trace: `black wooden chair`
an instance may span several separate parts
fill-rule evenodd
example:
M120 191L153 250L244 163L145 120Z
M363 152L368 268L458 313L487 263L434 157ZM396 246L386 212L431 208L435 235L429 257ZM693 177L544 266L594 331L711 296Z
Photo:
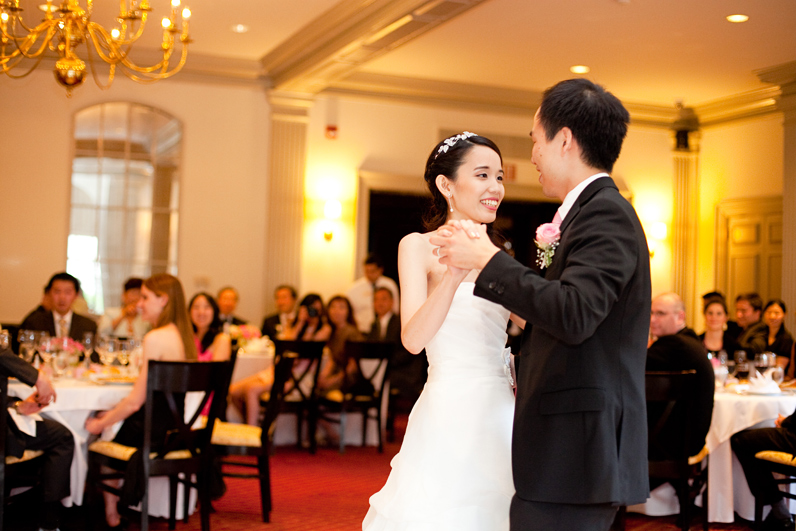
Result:
M293 368L285 385L285 393L280 414L292 414L296 416L296 439L298 448L302 446L304 421L306 421L310 453L314 454L317 447L314 436L316 429L318 411L316 394L323 350L326 343L322 341L286 341L278 340L274 342L276 352L294 352L296 356L293 362ZM261 407L267 408L271 393L265 393L260 399Z
M150 477L167 476L170 481L169 529L176 528L176 502L178 484L184 485L184 519L187 523L190 488L196 488L199 494L202 531L210 531L210 506L209 473L212 455L210 444L212 428L220 410L226 405L226 394L232 366L230 362L175 362L150 360L148 364L147 395L145 405L145 432L140 452L143 468L142 482L146 490L141 502L141 531L148 531L148 486ZM98 441L89 445L89 473L86 484L121 496L121 490L105 484L103 480L124 478L125 469L136 464L131 459L139 449L108 441ZM165 441L153 441L151 430L155 414L168 415L175 428L169 431ZM184 401L187 392L205 392L196 410L189 411L189 420L185 421ZM205 425L195 427L205 405L213 393L213 403ZM155 396L163 396L168 404L168 411L154 411ZM103 467L111 468L113 472L104 472Z
M0 531L2 531L5 513L5 506L10 503L12 499L17 498L9 496L11 488L30 487L31 490L26 493L26 497L40 493L41 479L41 457L44 453L39 450L26 450L22 457L6 456L6 441L8 417L7 409L9 405L8 394L8 377L0 374Z
M393 343L375 342L348 342L345 346L345 353L348 358L356 360L358 367L358 371L361 376L358 380L338 391L333 391L319 398L319 416L327 421L340 423L340 452L344 453L345 447L346 420L349 413L360 413L362 417L362 446L366 444L369 421L375 421L378 438L378 452L383 453L382 409L388 405L383 401L389 400L388 384L390 373L390 363L395 347Z
M690 527L692 502L704 491L702 507L704 515L703 530L709 529L707 505L708 484L707 451L704 447L699 454L692 456L689 451L690 431L690 416L693 409L689 407L679 408L686 414L676 416L672 415L678 402L687 404L693 402L696 370L667 372L647 372L645 377L646 385L646 397L648 412L652 409L660 415L656 419L648 418L648 446L650 455L656 458L649 460L649 474L651 479L658 479L670 482L676 490L680 507L679 523L682 530L687 531ZM670 439L664 436L665 432L681 433L680 444L674 445L669 444Z
M755 456L758 460L757 465L773 473L782 474L782 478L775 477L775 482L779 485L790 485L796 482L796 456L786 452L769 450L758 452ZM754 529L758 530L762 529L763 522L762 515L764 506L757 497L755 500L755 518ZM789 489L782 491L782 496L786 498L796 500L796 494L791 493Z
M274 358L274 375L272 389L269 393L260 426L217 421L213 431L212 444L222 452L231 447L242 449L243 455L253 455L257 457L257 464L244 462L226 457L221 457L222 465L257 468L257 473L237 473L226 470L222 472L225 477L246 478L259 478L260 488L262 516L264 522L269 522L272 505L269 458L275 422L281 408L285 394L284 390L292 372L294 360L299 356L294 352L284 351L285 345L280 344Z

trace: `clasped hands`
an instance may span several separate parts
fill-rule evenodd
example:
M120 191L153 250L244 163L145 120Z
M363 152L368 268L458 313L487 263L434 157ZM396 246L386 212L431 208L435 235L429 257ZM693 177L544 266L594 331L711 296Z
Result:
M430 243L435 246L434 253L438 257L441 264L467 270L476 269L482 269L499 250L491 241L486 232L486 225L476 223L470 220L452 220L437 230L436 234L432 234L429 239Z

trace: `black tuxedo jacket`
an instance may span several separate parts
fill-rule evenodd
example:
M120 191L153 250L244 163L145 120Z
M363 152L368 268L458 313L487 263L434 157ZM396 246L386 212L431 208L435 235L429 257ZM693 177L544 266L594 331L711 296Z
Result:
M271 340L275 340L279 332L278 327L280 324L280 314L276 313L266 317L263 322L261 330L262 336L268 336ZM292 326L292 322L290 325Z
M20 329L47 331L53 337L57 336L52 311L35 311L28 315L20 326ZM70 328L69 336L76 341L82 341L84 333L89 332L96 334L97 329L97 325L92 319L85 317L73 312Z
M516 404L512 446L513 473L517 496L527 501L574 504L614 503L621 506L644 502L648 496L647 433L644 376L651 301L648 246L634 208L620 195L611 178L599 178L586 187L562 222L560 241L544 278L501 251L492 258L476 280L475 294L500 304L528 321L518 370Z
M393 314L389 320L387 325L387 329L384 337L382 340L381 331L381 327L379 319L375 318L370 331L367 336L367 341L383 342L387 342L399 344L401 341L401 325L399 316Z
M36 382L38 378L38 371L29 363L16 356L9 348L0 352L0 373L5 377L15 377L28 386L33 386ZM6 455L13 455L18 457L22 455L25 449L26 445L24 436L17 430L10 427L15 423L10 418L7 419L6 440ZM17 399L11 399L10 402Z

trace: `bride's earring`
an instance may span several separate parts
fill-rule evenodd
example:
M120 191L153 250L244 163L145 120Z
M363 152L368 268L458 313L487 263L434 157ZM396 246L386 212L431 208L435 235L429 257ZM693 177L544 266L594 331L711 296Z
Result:
M448 202L451 214L454 210L452 206L452 193L448 192L446 195L448 199Z

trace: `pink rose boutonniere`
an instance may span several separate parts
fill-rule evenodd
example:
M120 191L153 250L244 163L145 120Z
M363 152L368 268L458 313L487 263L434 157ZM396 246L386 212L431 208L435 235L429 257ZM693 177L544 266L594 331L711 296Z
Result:
M536 236L535 243L537 247L537 259L536 263L543 269L550 266L556 249L559 243L560 235L559 223L546 223L539 226L536 231Z

